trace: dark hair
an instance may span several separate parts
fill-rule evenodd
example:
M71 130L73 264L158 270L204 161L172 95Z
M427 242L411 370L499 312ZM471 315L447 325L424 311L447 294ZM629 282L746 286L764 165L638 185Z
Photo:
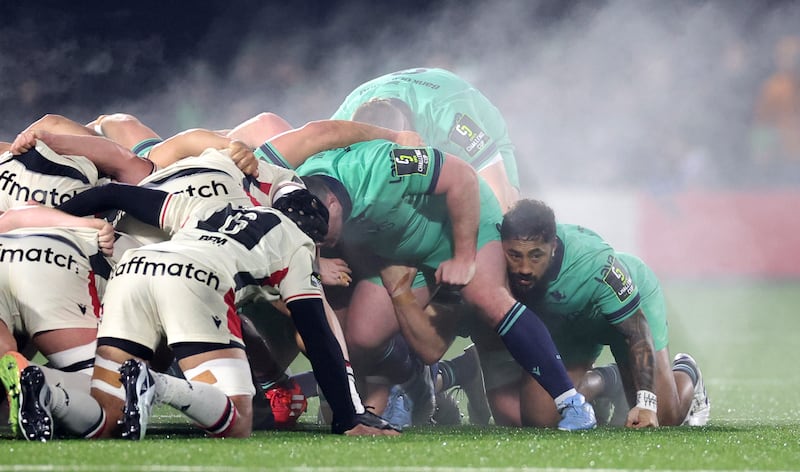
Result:
M399 131L410 130L414 131L414 126L413 115L409 106L404 102L395 98L374 98L362 104L357 108L352 117L352 121L356 121ZM403 125L399 125L402 121Z
M499 228L502 240L527 240L549 242L554 241L556 234L556 224L553 210L542 201L530 199L524 199L516 202L504 216L502 223Z
M322 242L327 234L328 230L328 225L329 213L327 208L319 199L306 189L298 189L287 194L277 199L273 204L273 208L277 209L289 218L307 235L316 242Z
M316 196L322 200L327 200L328 195L332 192L328 181L329 177L319 174L318 174L301 177L301 180L310 193Z
M315 175L303 176L301 178L308 191L319 198L320 200L327 201L329 195L335 196L342 208L342 217L346 220L349 216L352 209L352 203L349 195L341 182L334 178L323 174L313 174Z

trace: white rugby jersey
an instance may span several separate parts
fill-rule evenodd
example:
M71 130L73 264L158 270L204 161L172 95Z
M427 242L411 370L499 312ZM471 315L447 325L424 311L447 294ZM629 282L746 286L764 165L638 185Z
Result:
M13 313L12 300L6 300L6 296L14 296L18 298L19 311L30 325L26 327L34 332L65 327L77 327L69 318L74 315L81 319L80 313L73 313L78 307L90 320L96 317L111 269L110 265L97 248L97 229L73 227L32 227L17 229L0 234L0 278L4 308L0 316L10 327L11 319L5 319ZM13 326L18 331L22 331L22 326Z
M321 286L319 277L314 271L315 243L280 211L265 207L235 208L230 205L222 206L219 202L189 197L182 194L174 194L169 196L162 207L159 219L161 228L174 234L171 240L145 246L141 249L179 253L211 270L212 274L202 274L203 282L225 284L235 288L235 304L259 297L275 300L279 297L286 302L306 298L321 298ZM126 263L117 265L113 273L140 272L155 269L143 260L136 261L129 259ZM187 267L163 268L188 277L193 268Z
M41 141L37 140L36 146L27 152L16 156L9 151L0 155L0 210L4 211L10 208L23 205L29 200L33 200L45 206L54 207L64 203L78 193L96 185L99 177L98 170L90 160L82 156L60 155L51 149Z
M267 206L271 207L274 200L275 194L282 184L292 182L305 187L295 171L269 163L269 162L259 159L258 162L258 168L259 174L257 178L250 176L246 176L244 183L245 189L250 196L255 205Z
M247 176L233 162L227 149L219 150L210 147L198 156L185 158L155 172L141 181L138 186L157 189L172 193L182 194L230 203L234 207L271 206L275 191L281 183L294 181L301 182L294 171L282 168L263 161L259 162L259 178ZM119 218L115 227L121 231L132 236L142 244L148 244L169 239L167 234L129 217Z

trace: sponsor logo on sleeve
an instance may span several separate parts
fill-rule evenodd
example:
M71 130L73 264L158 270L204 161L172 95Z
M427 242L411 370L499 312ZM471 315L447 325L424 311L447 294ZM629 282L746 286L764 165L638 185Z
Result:
M462 114L456 114L455 121L448 138L454 143L465 150L469 156L475 156L489 144L490 138L488 134L477 125L469 116Z
M426 149L399 148L392 151L394 171L394 174L398 177L417 174L420 175L427 175L430 165L430 158Z
M617 258L614 259L604 275L603 280L607 285L613 289L620 302L626 301L634 292L636 288L630 276L627 271Z

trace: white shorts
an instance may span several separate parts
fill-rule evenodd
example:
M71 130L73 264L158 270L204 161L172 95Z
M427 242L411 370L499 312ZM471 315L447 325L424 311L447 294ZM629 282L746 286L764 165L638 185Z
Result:
M226 282L230 277L214 273L196 262L179 254L142 249L133 249L126 252L115 269L106 289L98 337L109 337L131 341L154 350L164 334L169 345L185 342L199 342L225 344L233 342L242 345L240 322L235 308L232 282ZM196 274L203 274L199 281L197 277L185 277L189 263ZM154 269L155 265L169 269L174 275L166 274Z
M0 237L0 319L14 332L31 336L44 331L71 328L97 328L100 300L88 259L70 243L52 238L32 236L17 237L7 234Z

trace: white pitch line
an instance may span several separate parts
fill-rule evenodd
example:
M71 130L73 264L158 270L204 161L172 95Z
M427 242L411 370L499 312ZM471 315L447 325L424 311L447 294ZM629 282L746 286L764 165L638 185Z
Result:
M0 472L48 472L52 471L65 472L124 472L128 471L145 472L212 472L216 471L237 472L253 471L259 468L232 466L185 466L163 465L123 466L57 465L0 465ZM502 468L480 467L458 467L447 466L443 467L380 467L380 470L388 472L538 472L613 472L623 471L628 469L565 468L544 468L514 467ZM347 467L297 467L281 468L285 472L373 472L376 467ZM740 472L732 470L721 470L691 469L695 472ZM662 470L658 472L678 472L667 469ZM682 468L680 472L686 472Z

